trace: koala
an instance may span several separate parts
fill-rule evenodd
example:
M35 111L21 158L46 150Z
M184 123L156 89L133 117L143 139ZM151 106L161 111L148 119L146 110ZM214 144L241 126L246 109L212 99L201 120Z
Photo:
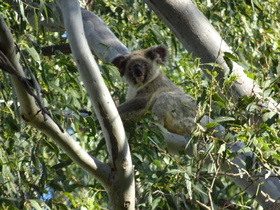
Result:
M181 135L187 133L191 134L192 131L195 125L196 117L196 103L194 99L177 86L159 69L159 65L164 64L168 56L168 52L165 46L154 46L147 49L135 51L129 54L117 56L112 62L118 69L122 78L128 85L126 101L117 107L122 120L133 120L145 114L146 111L150 110L155 116L158 123L159 123L170 132Z

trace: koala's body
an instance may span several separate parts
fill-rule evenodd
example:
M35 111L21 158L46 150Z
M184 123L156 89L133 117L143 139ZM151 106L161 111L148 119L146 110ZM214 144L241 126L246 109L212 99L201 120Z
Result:
M129 86L128 88L126 102L118 106L118 110L120 115L123 120L132 120L136 119L147 111L150 110L156 117L158 122L164 126L170 132L178 134L191 133L193 128L194 128L196 115L196 103L194 99L174 84L166 76L159 68L159 64L164 64L165 61L168 55L167 49L163 46L156 46L143 50L139 50L126 55L119 56L114 59L112 63L119 68L120 73L123 79Z

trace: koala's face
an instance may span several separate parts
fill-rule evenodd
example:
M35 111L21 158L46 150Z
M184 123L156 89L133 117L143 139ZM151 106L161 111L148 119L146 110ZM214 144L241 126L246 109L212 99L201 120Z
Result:
M141 86L141 85L146 83L149 78L157 71L158 71L155 63L150 59L140 54L140 55L135 54L131 54L126 58L126 62L122 72L121 71L121 75L126 82L131 85L137 86Z
M139 50L129 54L116 57L112 63L119 68L120 73L125 82L127 82L129 85L138 87L143 85L150 81L153 78L158 75L159 71L157 64L163 64L167 55L166 47L158 46L156 47L152 47L145 50Z

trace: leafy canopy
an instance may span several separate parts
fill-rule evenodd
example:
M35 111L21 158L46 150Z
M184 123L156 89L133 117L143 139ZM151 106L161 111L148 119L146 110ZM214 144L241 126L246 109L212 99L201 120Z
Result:
M187 52L169 30L142 1L96 0L93 5L92 11L102 18L111 29L130 50L144 48L159 44L167 45L170 51L170 59L166 67L162 69L173 81L198 100L202 113L209 115L219 123L223 124L227 129L246 145L247 150L253 152L257 159L261 161L272 171L279 170L280 157L279 120L275 114L258 108L257 98L245 96L235 103L228 95L228 90L235 78L230 76L226 78L225 86L221 91L226 97L222 97L217 93L217 81L207 81L201 73L200 60L193 58L191 52ZM74 164L54 142L41 133L25 124L20 116L16 97L13 91L10 79L7 74L0 74L0 190L1 208L6 209L29 208L43 209L102 209L108 207L106 193L99 183ZM206 133L205 142L197 138L199 129L190 142L194 147L193 156L172 156L167 153L164 141L158 130L150 127L151 117L148 113L136 123L126 123L126 129L130 142L135 168L137 187L137 204L140 209L191 209L199 207L199 202L209 205L210 197L217 206L225 200L233 201L242 207L258 205L251 198L221 173L217 163L219 159L229 160L235 155L225 149L225 139L217 139ZM63 127L69 130L77 141L94 156L105 162L107 158L105 142L94 114L84 117L79 110L84 109L94 113L74 63L71 55L56 54L50 57L43 57L40 52L40 47L65 43L64 32L51 32L46 28L42 28L37 22L42 19L52 18L56 20L57 15L54 11L53 3L46 5L39 1L37 8L21 1L17 1L19 6L17 10L7 3L0 3L0 11L12 31L15 41L20 47L44 91L44 103L46 107ZM196 1L197 5L220 33L236 54L224 56L228 62L234 59L245 68L247 76L255 80L264 90L264 96L269 96L279 102L280 97L279 36L280 35L278 0L262 1L230 1L222 0L220 1ZM116 101L124 102L126 86L121 81L115 67L98 61L104 80ZM206 144L206 153L200 153L195 150L197 144ZM31 27L27 19L34 11L35 27ZM205 163L206 158L211 158L211 163ZM248 161L248 172L251 172L250 166Z

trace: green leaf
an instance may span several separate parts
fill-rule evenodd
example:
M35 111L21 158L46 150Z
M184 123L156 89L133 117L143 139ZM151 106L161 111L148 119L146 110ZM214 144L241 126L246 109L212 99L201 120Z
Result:
M210 128L214 127L218 125L219 125L219 123L213 122L209 123L208 122L205 126L205 127Z
M162 161L156 160L153 161L153 162L158 168L162 168Z
M207 147L203 156L205 157L208 156L209 153L213 151L212 150L215 148L215 144L213 142L211 143L207 146Z
M153 199L152 204L152 208L150 209L157 209L160 202L162 198L160 197L162 196L159 196L155 199Z
M34 14L33 12L34 16L34 27L36 34L36 36L38 36L39 30L39 21L37 13L37 12L34 8Z
M219 149L218 152L218 154L222 154L225 150L226 152L226 144L222 144Z
M235 121L235 118L227 116L221 116L216 118L215 117L214 122L218 123L230 121Z
M214 98L212 99L222 107L225 108L227 108L226 105L226 103L224 99L219 96L219 95L215 93L216 94L213 94L212 98Z
M71 193L66 192L62 193L66 196L74 207L76 206L76 203Z
M267 112L263 114L262 117L263 121L265 122L273 118L277 113L278 112Z
M224 57L226 57L233 61L238 62L239 60L237 57L230 53L226 52L224 52Z
M209 163L207 168L207 172L210 174L215 172L215 165L212 161L211 163Z
M26 49L31 56L32 56L33 60L37 62L39 65L41 62L41 61L40 57L38 53L34 47L26 47Z
M37 210L41 210L42 209L37 200L33 199L30 199L29 202L31 206L32 207L36 209Z
M186 173L184 173L185 186L186 186L188 194L190 198L191 200L193 196L192 193L192 183L190 178L188 174Z
M247 77L254 80L256 76L255 75L254 73L244 70L243 72L247 75Z
M182 171L178 169L171 169L173 170L168 170L167 173L170 174L177 174L182 173Z

